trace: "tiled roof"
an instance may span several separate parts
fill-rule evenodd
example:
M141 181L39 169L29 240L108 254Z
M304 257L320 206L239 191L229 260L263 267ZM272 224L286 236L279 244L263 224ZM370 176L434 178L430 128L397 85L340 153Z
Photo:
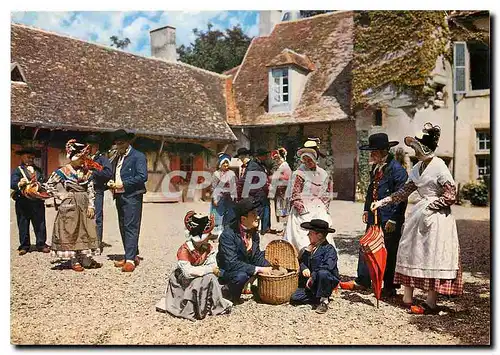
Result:
M41 127L104 131L123 128L139 134L162 137L231 141L237 140L226 122L226 108L227 76L216 74L181 63L173 63L158 59L142 57L108 47L102 46L17 24L11 24L11 63L15 62L21 67L26 78L26 85L11 84L11 122L15 124Z
M353 28L354 24L352 11L340 11L299 20L279 23L269 36L254 38L238 71L234 78L233 83L237 106L236 115L228 115L230 124L236 126L279 124L289 124L307 122L325 122L348 118L350 114L351 86L351 63L353 56ZM266 114L268 95L268 64L287 49L307 57L316 69L308 74L300 101L296 109L291 114Z

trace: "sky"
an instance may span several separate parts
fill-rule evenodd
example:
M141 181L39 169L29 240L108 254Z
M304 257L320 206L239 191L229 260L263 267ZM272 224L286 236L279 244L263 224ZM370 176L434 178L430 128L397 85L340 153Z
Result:
M19 23L58 33L80 39L106 45L111 45L110 37L116 35L121 39L126 37L130 39L131 43L126 50L139 55L150 56L149 30L169 25L176 27L176 45L188 45L195 40L191 29L196 28L206 30L208 22L212 23L215 29L223 30L239 24L247 35L252 37L258 35L258 11L144 11L110 12L82 11L60 12L44 12L23 11L10 13L12 22Z

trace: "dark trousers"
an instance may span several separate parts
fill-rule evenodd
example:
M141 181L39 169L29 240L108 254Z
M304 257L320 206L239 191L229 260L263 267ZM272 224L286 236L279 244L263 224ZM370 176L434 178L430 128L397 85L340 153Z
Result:
M385 224L383 225L384 237L384 241L387 252L387 259L385 271L383 288L389 290L399 288L400 285L394 284L394 280L396 263L398 246L401 238L401 224L398 223L394 232L390 233L385 233ZM364 254L360 248L359 253L358 262L356 283L369 288L371 285L371 281L369 271L364 258Z
M271 228L271 214L270 203L268 199L261 201L262 204L257 208L257 212L259 216L260 220L261 230L262 234Z
M243 272L235 272L231 273L224 273L220 280L221 284L226 284L228 288L229 295L232 301L239 300L241 296L242 291L246 283L249 281L250 277L247 273Z
M103 209L104 195L104 191L96 190L95 193L95 200L94 204L95 210L95 214L96 226L98 242L99 246L101 245L103 238Z
M299 288L292 294L290 302L292 304L315 304L319 303L322 297L328 298L332 294L334 287L336 287L339 281L329 270L318 270L313 278L312 287L309 289L305 287L307 280L308 279L300 275L299 280Z
M45 208L44 202L40 201L32 201L25 198L22 198L15 202L15 208L19 233L19 237L20 245L18 250L22 249L26 250L30 250L30 239L29 230L30 222L32 223L36 238L36 244L37 248L45 247L47 235L46 229Z
M119 226L125 253L125 260L134 260L139 253L138 243L141 225L143 198L143 194L139 194L134 196L127 196L120 194L116 194L116 198L115 202L118 213Z

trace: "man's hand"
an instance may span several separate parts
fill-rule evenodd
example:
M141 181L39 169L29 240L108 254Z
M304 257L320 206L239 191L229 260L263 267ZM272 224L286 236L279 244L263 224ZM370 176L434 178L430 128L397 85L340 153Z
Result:
M311 277L311 273L309 269L304 269L302 273L304 277L310 278Z
M88 207L87 210L87 217L91 219L93 219L95 214L95 209L91 207Z
M395 231L396 227L396 223L395 223L392 221L387 221L385 225L385 230L387 233L391 233Z
M115 189L122 189L123 187L123 183L115 183L114 186Z
M256 273L261 274L270 274L272 270L272 267L270 266L268 267L259 267L258 272Z
M213 206L215 207L219 206L218 205L217 201L213 199L212 202Z
M213 269L212 270L213 274L218 277L220 272L220 270L217 265L214 265Z
M362 222L365 224L369 223L368 222L368 211L365 211L362 216Z
M312 277L311 277L307 280L306 284L306 288L310 289L312 287L312 283L313 283Z

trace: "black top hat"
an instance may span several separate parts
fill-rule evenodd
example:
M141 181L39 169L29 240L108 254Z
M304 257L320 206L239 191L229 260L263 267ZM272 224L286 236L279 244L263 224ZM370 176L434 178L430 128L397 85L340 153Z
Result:
M260 204L258 201L251 198L247 198L240 200L235 206L235 214L239 221L239 217L243 216L247 216L249 212L258 208Z
M358 148L361 150L381 150L388 149L391 147L398 145L400 143L397 141L389 141L387 134L383 133L377 133L369 136L369 144L367 145L363 145Z
M84 138L84 142L92 144L93 143L97 144L101 143L101 139L99 135L95 134L89 134Z
M114 142L120 140L124 141L128 141L132 140L135 136L135 134L131 133L127 133L125 130L121 129L117 130L112 133L112 141Z
M260 148L256 150L255 156L257 157L266 155L270 153L270 151Z
M237 154L233 157L237 158L243 155L251 155L251 151L249 149L242 147L237 150Z
M325 221L320 219L313 219L309 222L305 222L300 225L302 229L312 230L317 232L321 232L326 234L335 232L335 229L329 228L329 224Z
M15 152L18 155L28 154L32 154L36 156L34 157L39 157L41 156L41 152L37 149L33 147L22 147L21 149Z

